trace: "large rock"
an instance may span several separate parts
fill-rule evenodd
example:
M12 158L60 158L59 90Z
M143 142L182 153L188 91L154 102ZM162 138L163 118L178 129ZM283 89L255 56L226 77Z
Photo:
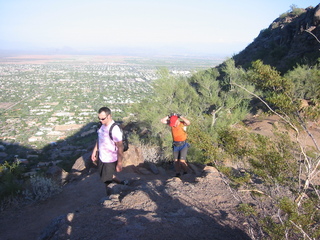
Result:
M71 171L70 172L69 181L73 180L84 173L89 173L97 167L97 165L92 162L91 157L92 151L86 153L77 159L72 167ZM137 147L133 145L130 145L128 151L124 152L123 164L123 168L130 172L131 171L135 171L136 167L140 167L144 165L144 160L142 154L141 148Z
M128 151L124 152L123 167L134 166L138 166L142 164L143 164L144 160L142 153L141 148L137 147L133 145L129 145L129 147Z
M72 167L71 172L81 172L89 169L92 163L91 156L91 152L87 152L89 153L86 153L76 160L76 161Z
M320 4L316 7L314 15L314 25L319 25L320 21Z

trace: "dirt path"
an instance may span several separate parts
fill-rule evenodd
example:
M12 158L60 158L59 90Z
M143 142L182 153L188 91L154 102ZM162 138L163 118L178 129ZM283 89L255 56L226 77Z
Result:
M184 175L181 179L171 177L173 172L167 171L157 175L153 174L147 175L138 174L133 172L124 172L121 177L131 180L129 186L113 185L113 194L110 200L102 201L105 195L103 185L99 180L97 173L91 174L65 186L61 194L39 204L25 207L18 210L3 212L0 219L1 233L1 239L5 240L56 239L180 239L236 239L250 239L241 228L245 228L235 209L239 202L234 197L222 180L218 173L211 173L206 176L196 178L195 174Z
M93 175L76 181L65 186L60 194L40 203L33 205L25 206L14 211L6 211L1 213L0 221L1 231L1 239L37 239L41 230L45 228L50 222L54 218L69 212L77 211L80 208L85 207L88 203L98 202L103 193L102 185L99 186L99 180L97 175L93 173Z

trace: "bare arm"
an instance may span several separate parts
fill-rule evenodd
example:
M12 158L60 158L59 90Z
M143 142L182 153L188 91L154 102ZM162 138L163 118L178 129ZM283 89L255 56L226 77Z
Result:
M160 120L162 122L160 123L167 124L168 123L169 117L167 116L165 117Z
M96 143L92 153L91 158L92 161L96 161L97 159L98 145L97 141Z
M190 121L184 117L182 116L180 116L180 119L182 119L184 123L184 125L189 126L190 125Z
M116 145L118 150L117 151L117 164L116 168L117 172L118 172L122 171L122 167L123 153L123 142L121 141L117 142L115 142Z

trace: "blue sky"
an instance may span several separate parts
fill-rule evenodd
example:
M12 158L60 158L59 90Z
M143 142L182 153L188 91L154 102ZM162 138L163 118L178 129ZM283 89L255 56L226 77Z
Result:
M151 54L220 54L231 55L242 50L257 37L260 31L266 28L281 14L288 11L293 4L301 8L311 6L315 7L320 2L311 0L270 0L266 1L254 0L218 0L83 0L0 0L0 52L6 50L31 49L45 52L49 49L67 49L71 48L79 52L122 53L126 51L147 52Z

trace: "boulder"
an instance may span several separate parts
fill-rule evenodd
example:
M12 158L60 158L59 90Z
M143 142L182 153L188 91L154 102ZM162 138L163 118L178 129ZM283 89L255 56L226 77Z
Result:
M54 179L59 183L62 185L64 185L68 180L69 182L69 173L67 172L63 169L57 166L52 166L48 168L46 172L47 176L48 176Z
M87 152L89 153L86 153L77 159L73 166L72 167L71 172L81 172L85 170L89 170L90 167L89 167L92 163L91 156L91 152Z
M133 145L129 145L129 147L128 151L124 152L123 165L123 167L132 166L137 166L141 165L144 161L144 159L142 153L141 148L138 147Z
M155 174L159 174L159 170L157 166L153 163L149 162L146 162L145 164L148 169L152 171L151 172Z
M317 25L320 23L320 4L315 8L314 19L314 24Z

